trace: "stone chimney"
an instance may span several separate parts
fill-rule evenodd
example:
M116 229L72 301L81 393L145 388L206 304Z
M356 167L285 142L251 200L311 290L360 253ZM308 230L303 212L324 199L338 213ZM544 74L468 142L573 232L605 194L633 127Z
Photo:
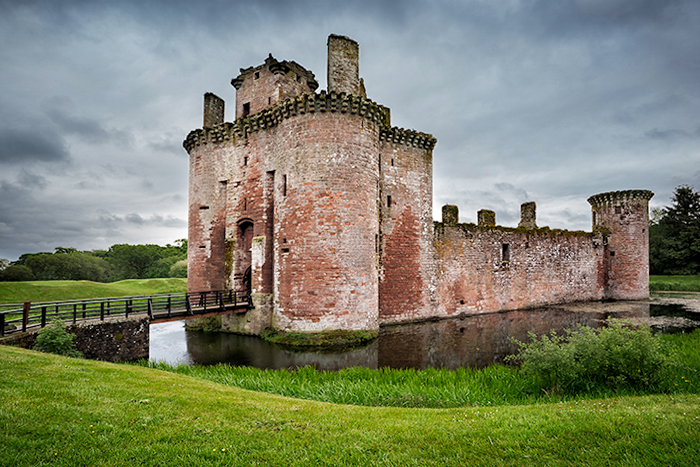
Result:
M327 92L343 92L356 95L360 95L359 62L359 44L355 41L347 37L331 34L328 39L327 86Z
M204 96L204 110L203 127L211 127L224 122L224 110L225 104L224 100L212 93L207 92Z
M445 226L456 226L458 223L459 214L459 210L457 206L453 205L444 205L442 208L442 221Z
M526 202L521 205L521 220L518 225L518 227L522 227L530 229L534 229L537 228L536 221L536 202Z
M477 212L478 224L480 226L496 226L496 212L490 210L483 209Z

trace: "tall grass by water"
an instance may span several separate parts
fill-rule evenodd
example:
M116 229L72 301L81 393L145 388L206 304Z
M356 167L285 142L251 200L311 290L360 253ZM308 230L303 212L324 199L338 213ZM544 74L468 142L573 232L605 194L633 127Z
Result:
M211 366L196 366L180 365L174 367L162 362L141 362L147 366L243 389L266 392L284 396L353 405L434 408L443 408L469 406L493 406L538 403L545 403L661 393L700 393L700 331L689 334L661 336L662 341L673 348L680 362L663 382L642 387L621 384L613 387L603 384L592 384L580 392L562 393L542 390L535 377L523 375L515 366L495 365L479 370L467 368L458 370L434 369L419 370L382 368L376 370L358 367L334 371L319 371L309 367L293 370L266 370L222 364Z

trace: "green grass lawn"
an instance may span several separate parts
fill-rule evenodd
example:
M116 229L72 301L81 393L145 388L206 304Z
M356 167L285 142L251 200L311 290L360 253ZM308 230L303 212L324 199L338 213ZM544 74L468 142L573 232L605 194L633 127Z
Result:
M156 279L133 279L110 283L100 283L88 281L37 281L15 282L0 282L0 304L7 303L17 304L26 301L37 302L92 298L100 298L143 295L165 293L186 292L187 286L187 279L175 278Z
M586 400L546 404L444 409L417 409L349 406L296 399L249 391L187 376L136 366L65 358L16 348L0 347L0 465L14 466L47 465L131 466L136 465L393 465L487 465L500 466L523 465L659 465L692 466L700 464L700 397L696 394L680 394Z
M696 275L678 276L680 275L672 276L666 276L652 275L650 278L650 291L683 291L700 292L700 276Z

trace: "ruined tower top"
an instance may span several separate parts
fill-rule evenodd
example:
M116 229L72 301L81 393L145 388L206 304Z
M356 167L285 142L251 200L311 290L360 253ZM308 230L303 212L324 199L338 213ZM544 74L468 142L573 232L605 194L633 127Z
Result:
M334 91L357 95L361 95L359 72L359 44L354 40L344 36L331 34L328 39L327 76L327 89L329 93Z

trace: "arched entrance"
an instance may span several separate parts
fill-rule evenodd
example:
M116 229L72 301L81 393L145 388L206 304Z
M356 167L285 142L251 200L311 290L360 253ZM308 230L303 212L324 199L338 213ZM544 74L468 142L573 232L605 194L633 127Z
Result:
M252 253L251 249L254 232L254 223L250 220L242 220L238 225L236 239L236 245L235 260L236 268L234 277L236 285L236 290L250 294L252 287Z

